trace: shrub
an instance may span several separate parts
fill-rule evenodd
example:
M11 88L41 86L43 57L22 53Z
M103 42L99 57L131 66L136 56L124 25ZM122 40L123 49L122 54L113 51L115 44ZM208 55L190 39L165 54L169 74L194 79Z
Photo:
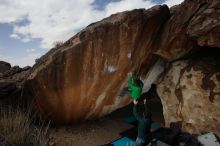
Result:
M38 126L34 124L35 120L34 116L31 116L31 112L30 111L26 112L24 112L18 108L17 109L7 108L2 108L1 106L0 119L0 145L3 146L46 146L47 144L47 133L49 125L49 124L45 127L43 123L39 126Z
M58 42L54 42L54 48L59 48L60 47L65 43L61 41L56 41Z

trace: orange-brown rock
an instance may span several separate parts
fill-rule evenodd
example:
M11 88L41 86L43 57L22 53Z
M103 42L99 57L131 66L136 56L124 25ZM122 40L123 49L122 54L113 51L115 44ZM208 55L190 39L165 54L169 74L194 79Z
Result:
M182 4L171 8L171 17L166 23L160 34L158 42L160 43L159 47L155 54L157 54L165 59L169 61L173 61L182 57L183 57L190 52L194 50L199 46L205 46L220 47L220 12L219 8L220 4L220 1L216 0L185 0Z
M175 62L171 64L166 73L163 77L158 84L157 90L160 97L163 105L163 109L164 117L166 122L166 126L168 126L173 122L181 122L184 130L193 133L213 132L220 135L220 115L219 111L220 99L220 57L219 59L220 51L217 49L213 49L213 47L211 52L209 47L202 52L197 52L198 54L189 59Z
M130 99L128 96L122 97L122 89L126 86L127 82L128 73L133 72L144 75L147 77L148 70L157 62L157 58L153 58L153 53L157 46L157 38L162 26L166 22L170 15L169 10L167 6L156 6L148 10L140 9L113 15L99 22L90 25L65 43L61 47L53 49L40 59L37 64L33 67L32 71L24 88L25 92L24 96L30 99L34 99L35 107L39 114L56 122L75 122L86 119L102 116L130 103ZM144 68L140 69L142 65Z
M199 46L203 46L220 47L220 1L216 0L208 0L210 1L205 1L201 7L197 12L192 18L187 29L187 35L188 33L190 37L196 40L196 41Z

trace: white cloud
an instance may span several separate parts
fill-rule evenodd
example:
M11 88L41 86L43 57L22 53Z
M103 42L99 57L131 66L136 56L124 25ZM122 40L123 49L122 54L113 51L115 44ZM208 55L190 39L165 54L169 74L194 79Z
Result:
M1 18L0 22L9 23L11 23L17 21L22 20L27 13L27 11L28 10L24 9L19 8L18 10L18 5L19 7L21 0L20 2L15 0L1 0L0 3L0 12L1 10L0 17Z
M113 2L107 5L105 10L106 12L105 16L108 16L115 13L120 12L127 10L131 10L137 8L146 8L146 9L151 7L155 5L155 3L154 3L149 0L145 1L147 0L124 0L117 2Z
M181 4L184 0L167 0L162 4L165 4L169 6L170 7L174 6L175 5Z
M10 37L16 39L22 39L18 36L20 35L15 34L11 34Z
M9 23L13 22L14 29L13 33L11 37L22 40L23 42L27 42L34 38L38 38L42 39L41 47L46 48L51 48L53 43L53 42L66 40L76 33L81 29L90 23L99 20L104 17L104 13L93 8L92 4L94 0L45 0L40 2L40 5L38 0L26 0L20 1L14 0L10 0L9 2L0 6L0 11L3 12L7 7L7 13L1 16L0 14L0 22ZM24 19L28 19L29 24L21 25L16 25L15 21L16 22ZM13 20L12 18L5 19L1 19L7 17L13 16ZM15 8L18 13L14 13Z
M35 49L26 49L26 52L30 53L31 52L35 52L37 50Z

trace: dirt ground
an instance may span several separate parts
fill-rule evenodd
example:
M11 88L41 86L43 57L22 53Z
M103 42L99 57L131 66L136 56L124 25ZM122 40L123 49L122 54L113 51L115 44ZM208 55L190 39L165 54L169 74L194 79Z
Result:
M132 103L128 106L123 108L116 111L109 115L99 119L91 121L87 121L76 125L60 126L61 127L52 128L48 131L52 134L50 134L50 145L53 146L98 146L106 144L111 142L119 138L120 138L119 132L120 133L133 127L133 126L124 122L122 118L132 114ZM152 111L152 119L155 121L162 123L163 126L164 122L162 111L162 106L160 102L160 100L153 98L155 99L151 99L147 101L150 102L150 107Z
M126 124L121 120L119 119L111 119L108 117L106 118L102 118L101 120L91 121L86 122L78 125L76 126L69 126L52 129L52 140L55 144L57 146L97 146L109 143L114 140L118 139L120 137L119 133L128 129L132 128L132 125Z

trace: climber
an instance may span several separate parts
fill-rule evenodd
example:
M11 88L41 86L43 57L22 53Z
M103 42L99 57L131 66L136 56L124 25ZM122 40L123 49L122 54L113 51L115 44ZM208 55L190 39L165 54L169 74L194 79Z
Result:
M133 113L135 117L138 121L138 135L136 139L136 141L134 145L135 146L143 146L149 143L151 138L150 130L152 121L151 118L151 113L149 109L145 105L141 107L140 103L138 106L138 101L134 100L133 101L134 105L133 106Z
M130 77L128 81L128 86L130 91L130 95L133 100L138 101L138 99L140 99L142 93L143 83L139 78L135 77Z

